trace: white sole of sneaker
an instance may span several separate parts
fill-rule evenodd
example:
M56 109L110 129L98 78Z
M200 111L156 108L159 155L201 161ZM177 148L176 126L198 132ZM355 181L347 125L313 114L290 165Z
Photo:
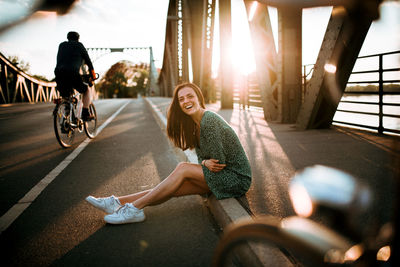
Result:
M133 219L127 220L119 220L112 218L107 217L107 214L104 218L105 222L109 224L126 224L139 222L143 222L146 218L145 216L141 217L137 217Z

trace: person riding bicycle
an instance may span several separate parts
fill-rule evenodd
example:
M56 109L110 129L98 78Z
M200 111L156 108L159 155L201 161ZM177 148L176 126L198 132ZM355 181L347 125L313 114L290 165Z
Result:
M54 72L57 85L57 89L62 97L69 97L74 88L83 96L82 103L83 101L82 117L83 121L88 121L94 118L89 112L89 106L91 102L91 96L88 84L84 83L80 74L80 69L83 62L88 66L90 74L95 81L96 75L90 58L83 44L79 40L80 35L76 32L72 31L67 34L68 41L62 42L59 46L57 56L57 63Z

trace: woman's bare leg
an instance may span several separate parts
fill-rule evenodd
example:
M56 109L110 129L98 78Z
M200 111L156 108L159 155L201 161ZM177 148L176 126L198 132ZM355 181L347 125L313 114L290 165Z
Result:
M133 203L134 206L140 209L144 208L146 206L159 204L169 199L174 196L180 196L192 194L202 194L210 191L205 181L201 165L189 163L180 163L171 174L155 187L155 188L119 198L121 204L128 203Z
M155 202L149 205L157 205L162 203L168 200L172 197L177 197L189 195L199 194L199 190L198 185L195 184L190 181L185 181L175 193L171 196L166 197L166 198L159 201L157 203ZM123 205L127 203L131 203L138 199L142 197L151 191L151 189L147 190L128 195L118 197L119 201L120 201L121 205ZM203 193L207 193L210 191L208 190Z
M150 189L143 191L128 195L118 197L119 201L120 201L121 205L123 205L127 203L131 203L138 199L142 197L151 191L151 189Z

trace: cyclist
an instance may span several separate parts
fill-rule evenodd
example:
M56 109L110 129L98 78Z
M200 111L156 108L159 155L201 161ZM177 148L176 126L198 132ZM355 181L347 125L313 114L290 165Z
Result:
M59 46L57 56L57 64L54 72L57 85L57 89L62 97L69 97L73 89L76 89L83 96L82 100L83 104L82 115L82 120L88 121L94 118L89 112L89 106L91 102L91 96L88 84L84 83L80 74L80 69L83 62L88 66L90 74L94 80L96 76L91 60L83 44L79 40L80 35L76 32L72 31L67 33L67 41L62 42Z

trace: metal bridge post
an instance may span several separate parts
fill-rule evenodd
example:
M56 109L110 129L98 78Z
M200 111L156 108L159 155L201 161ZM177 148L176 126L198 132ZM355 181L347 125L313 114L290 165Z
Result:
M279 113L278 100L281 97L278 93L277 57L276 49L269 15L267 5L254 1L253 2L245 1L246 8L249 20L250 31L254 50L258 85L260 89L262 104L264 112L264 118L268 121L275 121L279 119L280 115Z
M216 0L204 0L203 26L202 49L202 73L200 77L200 86L203 92L206 103L209 103L215 100L213 97L213 93L212 76L212 62L213 40L214 32L213 34L215 15Z
M155 95L160 95L160 90L157 83L158 73L156 67L154 63L153 51L151 45L149 48L149 57L150 62L149 67L149 82L148 80L149 89L151 89Z
M178 0L170 0L169 3L167 20L165 40L164 55L162 69L158 81L160 87L160 91L162 96L172 96L172 93L178 81L178 52L177 50L178 46L177 42L178 16L177 4Z
M0 84L0 89L2 89L2 94L4 102L6 103L10 103L10 94L9 90L8 81L7 67L5 63L3 63L2 65L1 63ZM5 93L6 96L4 96L4 92ZM4 90L6 91L3 92L3 89Z
M379 56L379 120L378 133L382 134L383 132L383 56L381 53Z
M221 109L233 109L233 93L232 70L231 58L232 56L231 52L232 42L231 15L231 0L219 0L219 10L220 32L220 65L219 69L221 84Z
M297 118L301 103L302 73L302 8L278 8L279 32L279 52L278 61L279 73L278 77L279 81L279 90L282 95L281 110L281 122L286 123L295 123Z

